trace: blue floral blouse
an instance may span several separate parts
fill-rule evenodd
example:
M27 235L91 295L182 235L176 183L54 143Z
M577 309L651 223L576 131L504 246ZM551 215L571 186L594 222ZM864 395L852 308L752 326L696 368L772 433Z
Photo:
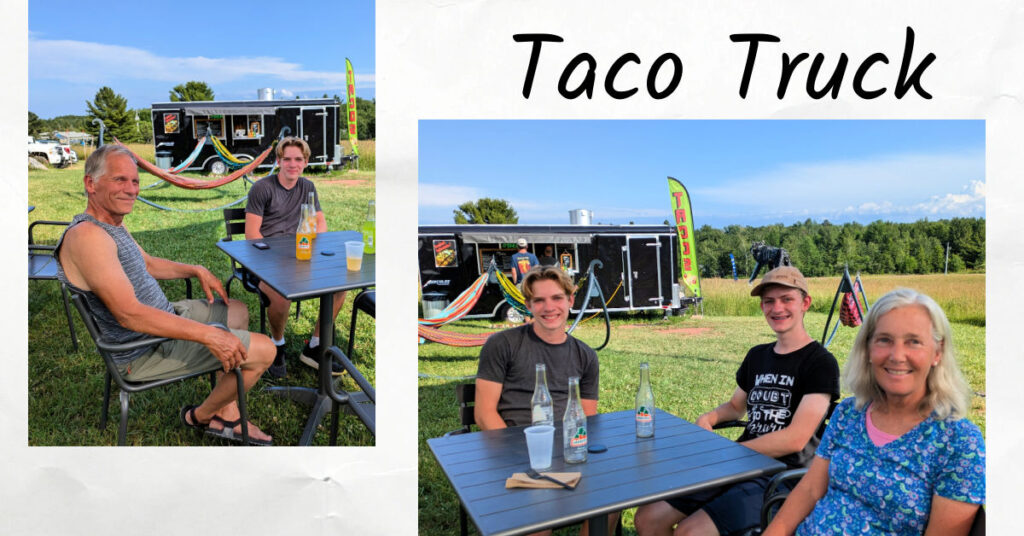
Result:
M827 492L796 531L797 535L877 534L920 535L926 528L934 494L961 502L985 504L985 457L984 440L979 428L965 419L938 421L931 416L901 437L881 447L875 446L867 436L865 411L856 411L852 397L842 401L837 407L815 454L830 461Z

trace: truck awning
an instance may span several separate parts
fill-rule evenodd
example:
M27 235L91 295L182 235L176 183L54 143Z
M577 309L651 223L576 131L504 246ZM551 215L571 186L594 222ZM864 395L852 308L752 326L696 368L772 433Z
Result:
M184 109L185 115L190 116L223 115L272 115L276 113L276 108L272 106L262 106L264 107L250 106L243 107L237 106L225 106L212 105L208 106L191 106Z
M537 233L511 232L507 233L497 232L463 232L462 237L465 242L478 243L514 243L520 238L526 238L529 242L534 243L577 244L586 244L592 242L593 234L583 233Z

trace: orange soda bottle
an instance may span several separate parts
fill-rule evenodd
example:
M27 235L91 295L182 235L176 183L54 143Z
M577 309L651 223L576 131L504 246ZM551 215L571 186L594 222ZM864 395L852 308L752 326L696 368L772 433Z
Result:
M314 238L307 214L308 210L305 204L302 207L302 212L296 232L296 258L299 260L310 260L312 255L312 243Z

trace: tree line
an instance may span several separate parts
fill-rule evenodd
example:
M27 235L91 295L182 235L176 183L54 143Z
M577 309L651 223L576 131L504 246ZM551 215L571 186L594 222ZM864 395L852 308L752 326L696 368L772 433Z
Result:
M756 264L750 253L751 244L758 241L787 250L793 263L807 276L831 276L841 272L845 264L854 272L877 274L913 274L940 273L944 271L947 243L949 247L949 272L985 270L985 218L955 218L934 221L922 220L911 223L896 223L879 220L865 225L858 223L833 224L826 220L820 223L809 220L787 226L780 224L757 227L730 225L721 230L705 225L696 230L697 254L701 277L732 277L732 269L729 253L735 256L738 277L748 277Z
M106 132L127 143L152 143L153 133L151 108L128 109L127 99L105 85L98 90L92 101L86 101L86 115L64 115L48 119L41 119L34 112L28 111L28 133L34 137L56 131L78 131L98 136L99 126L91 122L98 117L104 122ZM170 102L193 101L215 101L215 92L203 81L190 81L175 86L168 92ZM358 117L357 134L358 139L375 139L375 100L360 99L357 95L356 100ZM348 118L343 105L339 113L339 139L348 139ZM337 94L332 98L341 105L342 100ZM326 93L322 98L331 98Z

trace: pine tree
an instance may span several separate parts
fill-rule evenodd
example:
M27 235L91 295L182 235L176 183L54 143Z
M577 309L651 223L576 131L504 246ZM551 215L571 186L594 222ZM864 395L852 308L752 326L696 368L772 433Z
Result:
M518 224L518 215L508 202L502 199L482 198L475 202L467 202L460 205L457 210L453 211L454 220L456 224Z
M169 97L172 102L191 101L214 101L214 91L205 82L199 81L190 81L186 83L174 86L169 93Z
M108 136L113 136L124 142L140 142L141 138L136 128L135 117L135 112L127 108L127 100L122 96L114 92L111 88L104 86L97 92L93 102L86 102L89 121L86 125L86 131L91 134L99 136L99 125L92 123L93 119L98 118L103 121L105 128L105 141L112 141Z

